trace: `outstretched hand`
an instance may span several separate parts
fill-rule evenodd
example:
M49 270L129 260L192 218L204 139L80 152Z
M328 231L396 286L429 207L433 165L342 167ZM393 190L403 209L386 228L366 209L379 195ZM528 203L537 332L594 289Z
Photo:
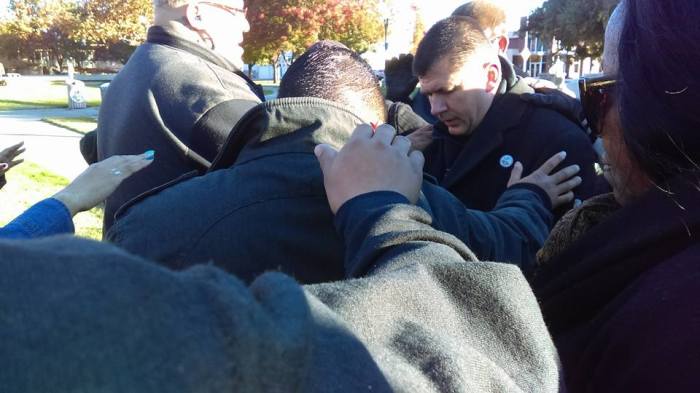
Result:
M7 171L17 165L18 165L24 161L23 159L18 159L16 158L26 150L23 146L25 142L20 142L1 151L0 152L0 176L4 175Z
M553 209L557 208L573 201L574 197L573 189L581 184L582 178L578 176L574 177L580 170L579 165L572 165L550 175L550 174L566 157L566 152L560 152L552 157L530 175L522 179L523 167L519 161L515 164L508 182L508 187L520 183L527 183L536 185L543 189L549 197Z
M72 216L80 212L88 210L94 207L111 195L122 182L133 174L144 168L153 162L154 156L153 150L143 154L126 156L114 156L91 165L64 189L53 196L67 207Z
M315 152L323 172L325 189L331 210L336 213L344 203L357 196L376 191L391 191L400 193L414 204L418 199L422 182L424 158L420 151L411 151L411 142L405 137L396 135L395 129L388 125L381 125L374 131L370 125L361 125L356 128L348 142L338 151L329 145L321 144L316 147Z
M433 140L433 134L434 130L433 125L428 125L421 128L405 136L411 141L412 147L415 150L424 151L432 144Z

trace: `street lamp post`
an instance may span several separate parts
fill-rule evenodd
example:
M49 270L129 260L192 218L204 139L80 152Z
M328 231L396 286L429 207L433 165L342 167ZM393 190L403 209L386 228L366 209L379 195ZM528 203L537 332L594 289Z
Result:
M384 20L384 47L385 51L388 51L388 39L387 41L388 31L389 19L387 16Z

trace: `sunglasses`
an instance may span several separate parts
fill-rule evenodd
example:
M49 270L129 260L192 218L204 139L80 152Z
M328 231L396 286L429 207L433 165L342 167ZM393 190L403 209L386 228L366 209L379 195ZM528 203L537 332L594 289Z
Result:
M597 75L595 76L583 77L579 79L579 87L582 106L591 131L591 136L595 138L600 136L602 129L602 122L606 113L610 108L614 91L617 81L612 75Z
M241 14L245 17L247 17L247 7L242 8L232 7L224 4L212 2L200 2L200 3L209 5L218 8L222 9L234 15Z

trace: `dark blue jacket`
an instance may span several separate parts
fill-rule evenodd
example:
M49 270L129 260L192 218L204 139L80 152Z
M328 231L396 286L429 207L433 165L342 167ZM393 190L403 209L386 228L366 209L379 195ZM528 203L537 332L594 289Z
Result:
M351 273L343 265L343 244L332 227L333 216L327 204L321 170L313 151L318 143L327 143L340 148L361 120L337 104L324 100L308 98L292 98L272 101L260 105L247 114L237 126L257 133L239 155L235 165L158 190L133 202L118 214L116 223L107 235L107 239L131 252L176 268L211 262L248 281L269 270L280 270L305 283L323 282L341 279ZM489 213L467 209L447 191L426 180L419 204L433 217L436 228L453 234L466 243L480 259L508 262L527 267L548 235L551 217L544 192L536 188L516 187L504 193L495 210Z

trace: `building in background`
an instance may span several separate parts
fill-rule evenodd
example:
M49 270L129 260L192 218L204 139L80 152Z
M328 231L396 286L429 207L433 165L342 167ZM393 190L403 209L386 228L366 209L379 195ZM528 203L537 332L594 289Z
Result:
M560 47L560 43L554 38L551 43L543 41L536 35L531 34L526 30L516 31L509 34L510 44L506 54L520 75L535 77L545 76L554 79L577 79L582 75L600 72L600 60L589 58L579 58L574 50L568 51ZM523 22L523 26L528 25Z

